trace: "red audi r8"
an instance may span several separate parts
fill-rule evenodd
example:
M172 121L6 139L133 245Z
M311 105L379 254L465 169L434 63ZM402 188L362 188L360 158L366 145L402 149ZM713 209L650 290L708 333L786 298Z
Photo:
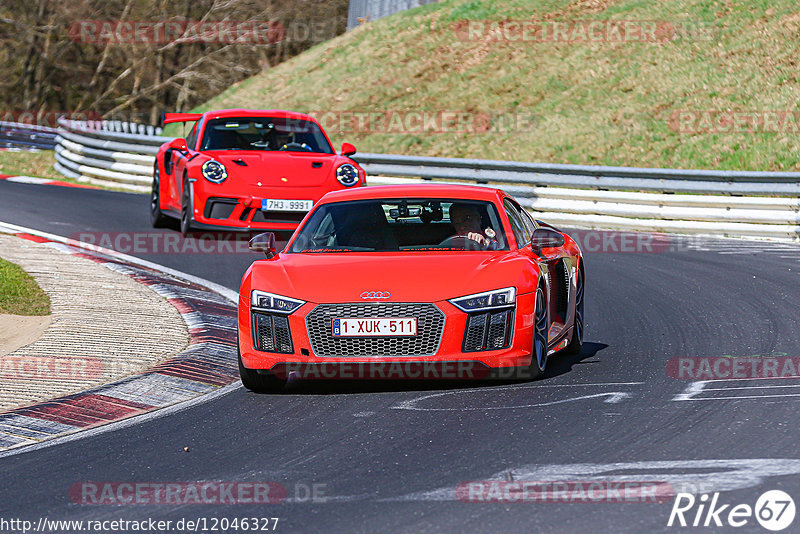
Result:
M496 370L521 370L524 377L535 378L544 373L549 355L562 350L577 354L582 346L584 315L584 269L581 251L573 238L534 218L504 191L482 187L425 184L404 186L376 186L329 193L309 213L280 253L276 253L274 233L260 234L250 241L251 250L265 252L268 259L255 261L242 277L238 308L239 368L244 387L258 392L279 389L293 372L299 378L478 378L499 374Z
M275 110L268 111L236 109L229 109L198 114L188 113L166 113L164 123L196 121L190 134L163 144L158 151L155 164L150 208L151 222L154 227L165 226L168 217L178 218L183 235L193 230L239 230L266 229L278 231L292 231L316 202L327 192L366 185L366 173L350 156L357 152L353 145L344 142L340 155L336 154L325 132L316 120L306 114Z

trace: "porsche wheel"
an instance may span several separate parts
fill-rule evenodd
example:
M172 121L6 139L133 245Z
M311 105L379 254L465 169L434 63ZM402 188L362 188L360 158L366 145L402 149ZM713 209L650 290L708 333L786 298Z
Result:
M189 183L188 179L184 178L183 189L181 197L180 231L184 237L188 236L191 232L191 223L192 219L191 208L191 202L189 190Z
M160 209L160 181L158 163L154 167L154 173L150 203L150 221L153 228L161 228L167 225L167 218Z
M279 392L287 382L273 375L266 375L260 374L256 371L244 367L240 353L238 354L238 365L240 378L244 387L249 390L258 393Z
M535 304L534 321L533 344L530 364L526 370L525 378L533 380L539 378L544 372L547 365L549 345L548 343L549 319L548 308L544 290L541 286L537 289Z
M580 353L583 344L584 322L584 275L580 268L577 273L576 286L576 294L575 315L571 341L567 347L565 353L573 355Z

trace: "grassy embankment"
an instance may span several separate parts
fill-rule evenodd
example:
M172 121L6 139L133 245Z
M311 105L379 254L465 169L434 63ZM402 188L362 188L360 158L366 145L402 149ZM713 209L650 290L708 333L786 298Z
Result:
M462 112L495 120L490 131L432 133L401 130L356 132L333 128L328 131L336 145L344 141L354 142L360 151L583 164L748 170L800 170L800 121L785 121L750 132L740 123L734 132L708 133L707 125L697 119L719 119L718 112L797 111L800 91L797 50L800 40L800 7L792 0L677 0L670 2L644 2L640 0L550 0L534 3L527 0L447 0L369 23L228 89L198 110L233 107L280 108L319 113L329 111L382 112ZM489 38L465 39L466 20L601 21L656 21L658 42L586 42L513 42ZM682 110L694 113L683 125L703 130L699 133L680 133L674 120Z
M51 150L44 150L32 152L26 151L16 151L0 150L0 174L13 175L21 175L39 177L74 182L57 172L53 167L55 160L55 152Z
M365 132L342 119L326 125L337 149L342 141L354 142L360 151L561 163L742 170L800 170L800 120L780 120L771 125L757 124L751 133L747 122L713 127L697 119L719 120L719 114L732 111L764 113L793 111L799 115L800 75L796 50L800 45L800 9L794 0L676 0L669 2L646 2L639 0L486 0L446 0L366 24L232 87L196 110L236 107L289 109L316 113L337 112L397 114L410 122L413 113L465 112L474 121L463 131L413 131L417 123L393 124L377 120ZM489 30L491 21L655 21L658 27L658 42L635 41L637 23L628 40L592 43L578 35L574 42L513 41L493 38L498 32L477 32L478 38L465 38L468 21L478 21ZM0 173L62 178L52 167L52 152L36 153L0 152ZM680 132L675 118L688 111L684 125L699 132ZM181 126L171 125L164 135L182 135Z
M45 316L50 314L50 300L46 293L41 289L33 278L20 267L0 258L0 314L6 314L32 316Z

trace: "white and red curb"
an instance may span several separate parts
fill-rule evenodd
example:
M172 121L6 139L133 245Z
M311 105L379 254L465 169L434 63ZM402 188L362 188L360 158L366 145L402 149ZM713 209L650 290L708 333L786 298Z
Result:
M78 188L91 189L102 189L102 188L94 186L58 180L35 177L23 175L12 175L0 174L0 180L4 180L10 182L43 185L53 185Z
M219 285L142 260L92 245L88 245L66 238L0 222L0 231L47 245L58 251L87 258L147 286L166 299L178 310L188 327L191 339L189 347L179 354L143 372L81 392L0 413L0 451L22 447L86 430L196 399L200 396L216 392L238 381L236 340L237 320L237 293Z

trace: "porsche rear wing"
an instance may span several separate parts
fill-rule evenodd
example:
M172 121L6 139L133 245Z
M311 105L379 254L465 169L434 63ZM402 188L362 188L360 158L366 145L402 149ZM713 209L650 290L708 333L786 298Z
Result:
M187 122L199 120L203 115L202 113L164 113L164 119L163 121L165 125L167 124L181 122Z

